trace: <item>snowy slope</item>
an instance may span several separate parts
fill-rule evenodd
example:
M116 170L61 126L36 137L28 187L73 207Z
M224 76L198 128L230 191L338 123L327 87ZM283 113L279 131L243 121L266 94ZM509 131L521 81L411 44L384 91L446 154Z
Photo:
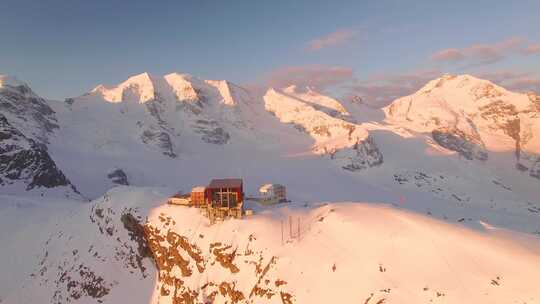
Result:
M0 211L0 242L8 245L3 252L0 297L3 303L119 303L327 303L331 302L390 303L537 303L540 298L535 278L540 275L540 243L537 238L491 227L488 223L476 222L473 229L441 221L386 205L362 203L294 203L279 207L257 207L256 215L240 220L231 220L213 225L195 209L164 204L164 200L174 189L118 187L88 204L50 200L48 209L31 198L0 196L5 203ZM24 225L13 218L23 217L29 220ZM289 231L289 217L293 220L293 230ZM283 242L281 230L282 221L284 225Z

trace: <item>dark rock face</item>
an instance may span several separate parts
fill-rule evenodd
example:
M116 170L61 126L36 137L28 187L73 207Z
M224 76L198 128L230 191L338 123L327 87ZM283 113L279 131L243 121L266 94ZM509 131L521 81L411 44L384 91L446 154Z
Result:
M129 183L128 178L126 174L122 169L118 168L113 168L107 175L107 176L114 184L123 185L129 185Z
M540 159L538 159L532 167L529 172L530 176L535 178L540 179Z
M152 128L144 130L141 136L143 143L152 145L157 147L161 150L164 155L174 158L177 156L173 150L173 144L171 140L170 135L166 132L160 129Z
M488 155L486 150L482 142L478 139L473 138L462 131L457 129L440 129L432 131L432 136L435 141L441 146L450 150L455 151L467 159L471 160L476 159L483 161L488 160Z
M229 133L224 130L216 121L210 120L206 120L198 119L194 127L194 131L202 135L201 138L204 142L219 145L224 145L229 141L230 137Z
M141 136L143 143L155 146L161 150L164 155L174 158L178 156L174 152L174 146L170 134L172 130L164 119L163 117L164 113L163 104L164 101L157 91L154 92L155 99L145 103L146 109L155 120L156 124L153 124L144 130Z
M359 141L350 149L341 150L332 155L332 158L345 161L345 165L342 166L343 169L350 171L357 171L381 165L383 164L383 155L377 146L372 136L368 136L365 140Z
M54 112L45 100L36 95L27 85L11 86L8 85L0 89L0 113L9 118L12 125L27 136L32 138L40 143L47 144L47 135L59 127Z
M51 188L61 186L69 186L76 192L75 188L56 165L49 155L46 148L43 144L38 143L32 139L28 138L10 124L4 116L0 114L0 185L8 185L20 180L26 184L26 190L30 190L36 187L42 187Z

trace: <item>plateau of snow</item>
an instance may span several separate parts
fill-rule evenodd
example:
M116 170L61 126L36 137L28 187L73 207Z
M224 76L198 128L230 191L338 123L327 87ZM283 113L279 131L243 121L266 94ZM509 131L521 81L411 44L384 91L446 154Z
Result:
M326 303L330 302L391 303L536 303L540 298L535 278L540 277L540 241L532 236L492 227L478 221L472 229L411 212L395 206L377 203L355 202L330 202L294 203L270 207L256 207L256 215L240 220L231 220L213 225L195 208L168 205L164 202L174 189L124 187L120 186L90 203L51 200L45 205L34 198L1 196L3 203L0 215L3 247L1 297L3 303L61 302L102 303L174 303L188 294L195 303L237 303L271 303ZM156 247L169 253L175 247L184 261L169 268L156 269L150 257L143 257L140 264L130 262L137 245L121 220L129 213L151 230L164 237ZM188 247L178 245L177 238L184 239ZM220 286L230 286L234 292L220 290ZM230 258L224 261L218 258L222 252ZM293 219L293 230L289 232L289 218ZM87 286L93 286L102 292L93 292ZM21 217L28 219L24 223L17 221Z

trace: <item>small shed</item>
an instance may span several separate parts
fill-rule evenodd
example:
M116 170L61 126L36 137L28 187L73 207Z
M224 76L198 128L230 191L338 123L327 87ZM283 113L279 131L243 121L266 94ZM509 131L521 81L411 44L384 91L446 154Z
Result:
M259 188L259 192L261 196L261 202L265 204L272 204L282 202L286 202L286 189L284 185L278 184L264 184Z
M206 191L206 187L202 186L197 186L193 188L192 187L191 196L191 204L197 207L201 207L205 205L206 203L206 197L205 193Z
M217 219L222 219L229 217L241 218L243 210L243 199L244 195L243 190L243 181L239 178L228 178L224 179L213 179L207 187L205 193L207 205L207 214L211 221L215 221Z

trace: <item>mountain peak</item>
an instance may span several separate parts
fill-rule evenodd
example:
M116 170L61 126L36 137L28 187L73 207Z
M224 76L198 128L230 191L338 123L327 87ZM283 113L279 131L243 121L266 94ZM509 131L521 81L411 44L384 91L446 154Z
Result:
M199 100L199 95L197 90L193 83L195 82L199 83L200 81L191 75L187 74L174 72L166 75L165 74L164 78L172 90L174 94L178 100L185 100L190 101Z
M234 97L229 82L225 80L207 80L206 82L217 89L222 97L222 102L223 104L232 106L237 104L237 102Z
M150 73L146 72L141 73L130 77L123 83L146 83L151 82L153 77L152 77Z
M136 101L140 103L155 99L155 89L153 77L149 73L145 72L140 74L129 77L127 80L114 87L108 87L100 84L90 92L92 93L96 93L101 95L105 100L111 102L132 101Z
M190 74L186 73L172 72L174 73L170 73L164 76L165 79L182 79L188 81L193 79L195 77Z
M526 95L509 91L504 88L497 85L488 80L482 79L468 74L456 75L447 74L430 81L415 93L397 99L391 104L384 108L391 112L397 110L400 104L404 107L404 111L408 113L412 113L409 104L418 106L418 113L432 112L433 107L449 109L455 112L477 113L479 109L495 101L499 101L512 106L519 110L528 107L530 102Z
M456 75L450 74L445 74L442 76L430 81L420 89L417 93L430 93L435 90L445 90L470 91L474 95L478 95L477 93L485 92L489 95L495 95L499 96L509 93L507 90L495 84L488 80L483 79L467 74Z

